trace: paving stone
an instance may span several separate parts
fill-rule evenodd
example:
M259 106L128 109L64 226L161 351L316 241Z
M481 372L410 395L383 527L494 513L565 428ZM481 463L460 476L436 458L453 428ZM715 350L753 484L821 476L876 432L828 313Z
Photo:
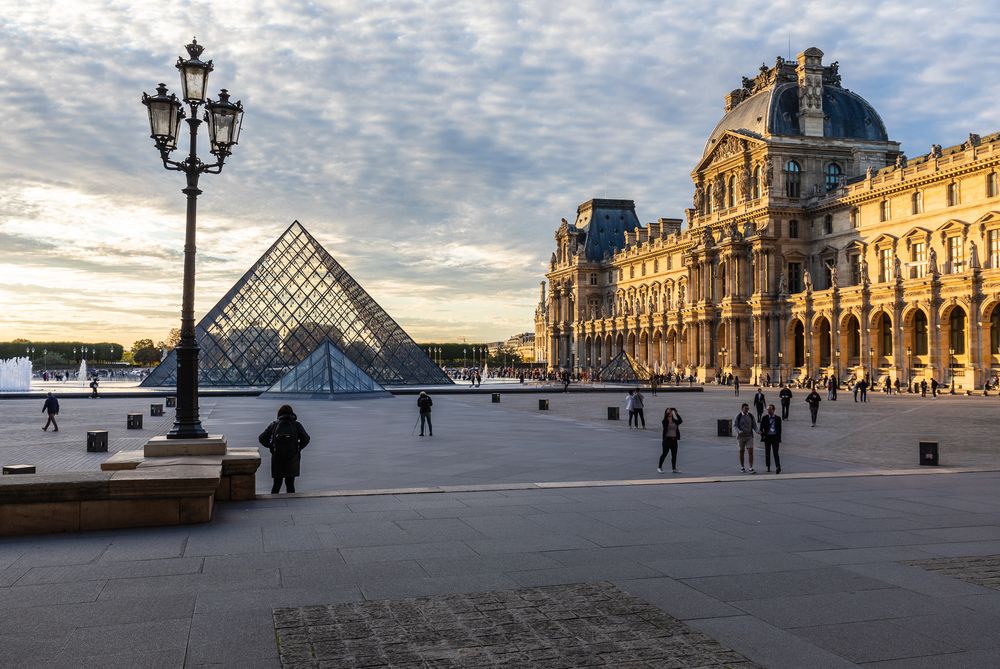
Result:
M314 666L342 667L439 666L498 666L581 667L586 666L735 667L748 669L756 664L653 606L604 582L511 590L310 607L275 609L272 615L283 667Z
M739 648L746 657L770 669L846 669L857 665L809 642L796 634L774 627L751 616L742 615L727 617L707 618L691 620L689 624L725 644Z
M749 577L745 575L725 575L683 579L683 583L723 601L745 600L760 598L770 598L791 595L800 595L839 592L852 592L892 587L885 583L838 567L818 568L779 572L758 573Z
M916 632L896 624L895 621L874 621L810 627L797 629L795 633L821 647L829 649L841 656L858 663L865 663L885 660L938 655L958 651L957 647L938 640L928 634Z
M913 561L905 562L910 565L977 585L1000 590L1000 555L986 555L984 556L971 556Z

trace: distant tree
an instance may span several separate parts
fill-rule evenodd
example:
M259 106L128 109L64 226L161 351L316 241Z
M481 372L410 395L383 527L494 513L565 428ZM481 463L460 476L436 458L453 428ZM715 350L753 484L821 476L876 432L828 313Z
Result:
M135 364L148 365L159 361L161 355L160 349L156 347L151 339L141 339L133 343L131 350L132 357Z

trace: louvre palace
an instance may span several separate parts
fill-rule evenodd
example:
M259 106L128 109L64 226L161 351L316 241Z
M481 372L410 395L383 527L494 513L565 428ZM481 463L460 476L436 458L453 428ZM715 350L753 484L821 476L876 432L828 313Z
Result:
M642 226L631 200L592 199L579 206L574 223L562 220L535 316L537 354L552 368L594 373L623 351L653 372L691 374L704 381L722 371L746 379L799 380L833 374L845 379L870 374L878 382L899 380L904 385L933 378L966 390L981 386L1000 372L1000 133L969 136L963 143L945 148L933 143L925 154L907 159L870 103L843 86L837 62L824 66L822 51L810 47L793 61L780 58L725 96L725 113L707 141L702 158L692 172L693 202L684 219L663 218Z

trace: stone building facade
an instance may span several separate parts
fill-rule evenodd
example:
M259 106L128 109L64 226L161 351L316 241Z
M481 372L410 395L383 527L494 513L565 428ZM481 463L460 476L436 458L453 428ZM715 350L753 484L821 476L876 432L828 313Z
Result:
M694 197L685 217L640 225L632 200L591 200L579 206L574 223L562 220L535 315L536 353L551 369L597 370L623 349L652 371L692 373L704 381L722 370L745 379L795 380L835 373L842 378L866 375L906 383L933 378L961 389L980 387L1000 371L1000 132L983 137L971 133L963 144L946 148L933 144L927 154L909 160L889 137L877 112L864 99L842 87L838 64L824 65L820 50L810 47L793 62L781 58L725 97L727 111L709 138L702 158L693 171Z

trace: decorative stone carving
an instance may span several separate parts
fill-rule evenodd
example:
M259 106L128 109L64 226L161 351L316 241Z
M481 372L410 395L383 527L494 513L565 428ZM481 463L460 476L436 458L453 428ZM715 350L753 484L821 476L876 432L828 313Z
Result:
M899 169L905 168L907 165L907 158L905 154L901 153L896 156L895 165L896 168Z
M721 174L716 176L712 192L714 202L713 202L715 210L720 210L724 208L725 204L725 180L723 175Z
M716 159L724 159L744 152L746 143L731 135L726 135L722 142L718 146L716 150Z
M765 162L765 167L763 181L763 190L768 192L773 182L774 175L773 172L773 162L771 157L767 155Z
M928 273L935 277L938 273L937 260L937 255L935 249L931 247L928 254Z
M902 273L901 262L898 255L894 255L893 262L893 268L894 276L895 280L900 281L902 280Z
M870 285L870 279L868 271L868 264L863 254L859 260L859 270L861 285L866 287Z
M836 289L838 286L838 269L836 263L831 261L832 262L825 263L829 271L830 281L830 288Z
M980 269L980 265L977 246L974 241L970 241L970 269Z
M693 202L695 212L701 213L703 209L703 205L704 191L701 185L697 184L694 193Z
M803 284L805 288L806 292L811 292L813 288L813 285L810 272L808 270L804 270L803 275Z
M778 284L778 289L777 291L779 295L787 295L787 281L784 273L783 272L779 275Z
M873 178L875 171L873 166L869 165L866 169L865 176L866 174L866 180L870 180L869 181Z
M741 173L740 180L741 200L745 202L752 199L752 179L751 172L748 166L744 166Z
M930 154L932 158L941 158L943 154L942 153L942 149L941 145L937 144L932 144L931 150Z

